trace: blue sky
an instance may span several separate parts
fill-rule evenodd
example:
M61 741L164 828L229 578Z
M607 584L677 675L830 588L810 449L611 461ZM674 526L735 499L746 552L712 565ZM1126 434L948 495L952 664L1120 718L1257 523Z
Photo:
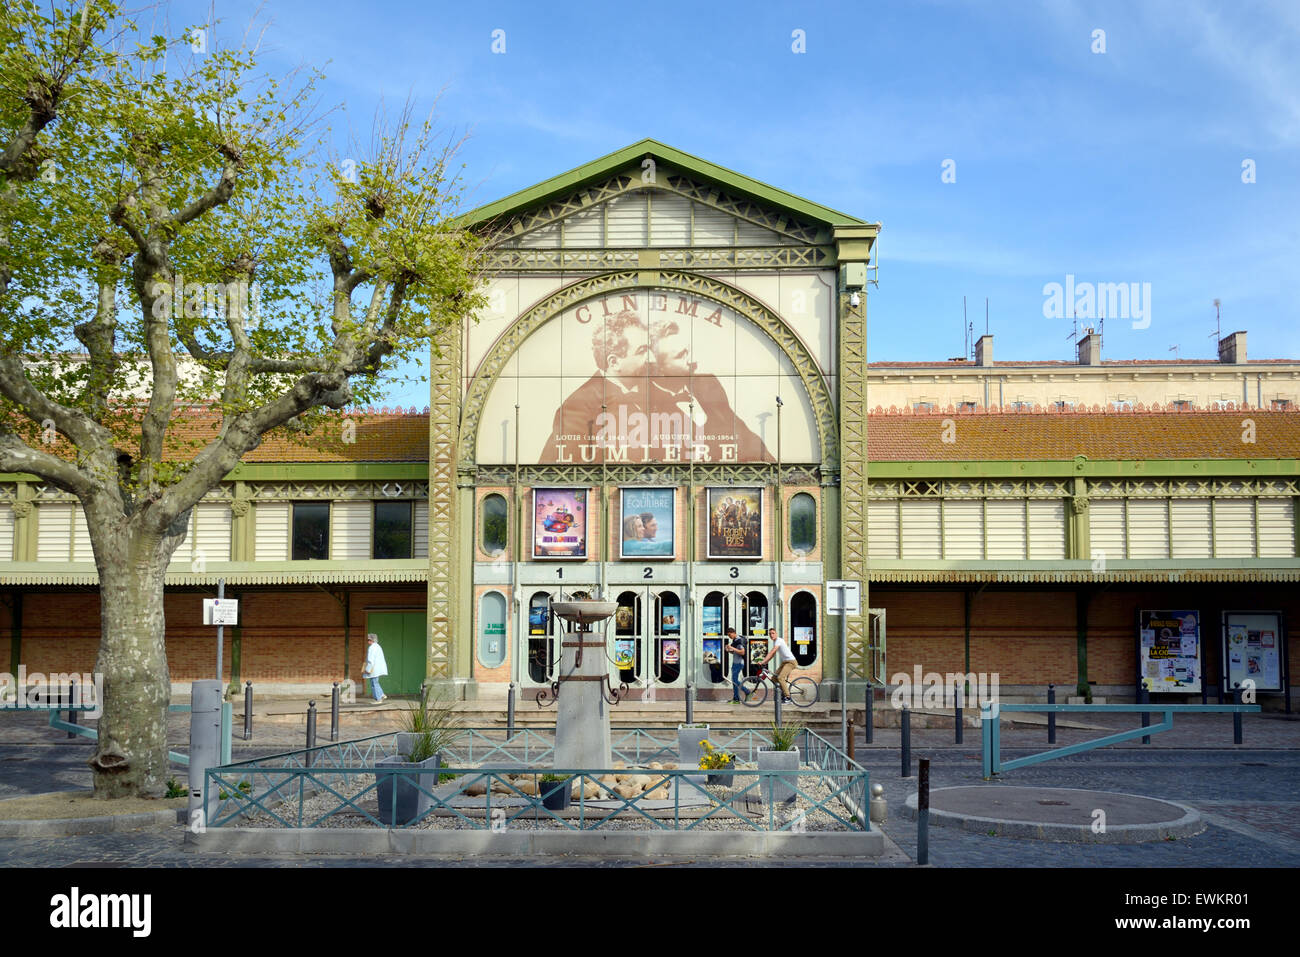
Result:
M871 360L940 360L963 353L962 295L979 336L987 297L997 360L1070 358L1071 319L1045 319L1043 285L1063 281L1150 283L1150 326L1114 319L1105 323L1105 358L1195 358L1215 356L1213 298L1222 299L1223 330L1248 329L1251 358L1300 357L1300 152L1300 3L1290 2L940 2L560 4L375 3L218 0L215 11L227 36L254 19L267 22L264 63L274 71L306 63L324 70L323 101L344 108L327 119L337 147L367 136L380 103L392 111L412 95L421 113L437 102L442 125L469 134L462 151L474 206L484 204L648 136L854 216L881 222L879 285L868 294ZM207 2L173 4L171 25L206 21ZM427 406L427 389L416 384L391 395L403 405ZM505 54L492 53L493 30L505 30ZM793 53L795 30L803 30L807 52ZM1245 161L1254 163L1255 183L1242 182ZM956 182L941 181L947 159Z

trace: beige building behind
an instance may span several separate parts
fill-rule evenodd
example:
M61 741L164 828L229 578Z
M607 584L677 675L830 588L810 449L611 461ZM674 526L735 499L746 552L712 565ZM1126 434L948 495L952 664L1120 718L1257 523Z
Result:
M1286 410L1300 403L1300 362L1288 359L1246 360L1246 331L1230 333L1219 341L1219 360L1100 360L1100 335L1089 330L1078 342L1077 361L1018 361L997 364L993 357L993 336L986 335L977 340L974 361L959 359L942 362L880 362L868 364L869 402L871 408L970 411L995 407L1010 411L1028 411L1034 408L1071 410L1157 408L1212 410L1233 407Z

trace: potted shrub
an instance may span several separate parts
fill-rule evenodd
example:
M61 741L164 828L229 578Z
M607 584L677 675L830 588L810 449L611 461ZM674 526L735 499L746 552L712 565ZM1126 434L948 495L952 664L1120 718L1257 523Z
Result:
M570 806L572 783L571 777L550 773L541 775L539 791L542 805L550 811L561 811L566 809Z
M709 785L729 787L733 784L735 756L716 747L707 739L703 739L700 743L704 753L700 757L698 765L700 769L712 772L708 774L706 782Z
M679 724L677 728L679 768L684 769L698 767L700 758L702 753L701 742L708 738L710 727L703 722L693 724Z
M771 746L758 748L758 766L760 771L799 771L800 755L795 743L803 729L800 724L778 725L773 721L770 734ZM765 803L792 802L796 796L795 788L797 776L774 776L762 778L762 795Z
M440 781L441 752L454 741L459 731L459 720L451 703L439 702L429 704L429 688L425 688L418 705L408 708L402 717L403 731L397 735L397 754L376 761L376 768L419 770L414 774L377 773L378 819L387 826L404 826L424 815L432 805L431 793Z

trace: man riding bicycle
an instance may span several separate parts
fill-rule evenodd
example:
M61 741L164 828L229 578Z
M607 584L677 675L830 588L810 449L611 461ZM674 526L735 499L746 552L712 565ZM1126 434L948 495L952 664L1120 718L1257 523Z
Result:
M794 669L796 663L796 659L785 640L779 636L774 628L769 628L768 633L770 644L770 651L759 665L764 666L775 656L780 656L779 665L775 673L775 678L781 690L782 696L782 703L792 703L789 691L789 676Z

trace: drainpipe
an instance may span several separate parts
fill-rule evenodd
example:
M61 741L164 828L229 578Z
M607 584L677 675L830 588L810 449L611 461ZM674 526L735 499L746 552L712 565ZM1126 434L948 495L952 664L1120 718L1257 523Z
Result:
M11 640L9 673L16 678L21 662L21 651L23 607L24 594L20 591L14 594L11 609Z
M1091 597L1087 590L1081 588L1076 592L1077 664L1078 677L1077 682L1077 694L1086 700L1090 698L1090 686L1088 680L1087 644L1088 608Z

